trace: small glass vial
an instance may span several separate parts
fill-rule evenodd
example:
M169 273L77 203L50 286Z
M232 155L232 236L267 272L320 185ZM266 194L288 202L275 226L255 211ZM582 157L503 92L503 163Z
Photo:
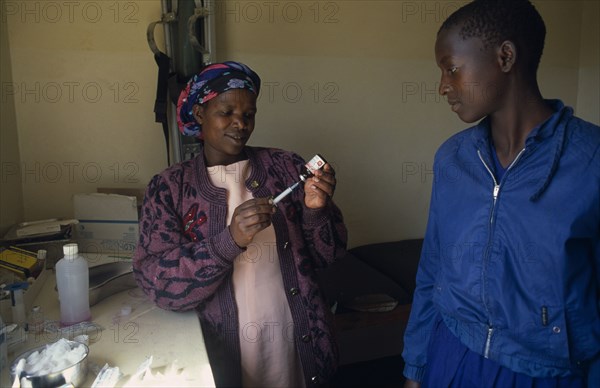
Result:
M44 319L42 311L40 306L34 306L30 312L28 323L28 330L30 333L37 334L42 333L44 329Z
M46 266L45 266L47 255L47 251L42 249L37 251L37 260L35 268L36 276L37 277L44 270Z
M300 178L303 181L313 176L315 171L321 169L327 163L323 157L318 154L311 159L303 166L301 171Z

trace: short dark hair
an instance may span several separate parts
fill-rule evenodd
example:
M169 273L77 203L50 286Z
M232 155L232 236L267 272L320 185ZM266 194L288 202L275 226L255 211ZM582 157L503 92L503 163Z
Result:
M456 26L460 26L459 36L464 39L478 37L483 41L485 49L501 44L504 40L510 40L516 45L526 70L536 73L543 52L546 30L543 19L531 2L527 0L476 0L462 7L450 15L443 23L438 33Z

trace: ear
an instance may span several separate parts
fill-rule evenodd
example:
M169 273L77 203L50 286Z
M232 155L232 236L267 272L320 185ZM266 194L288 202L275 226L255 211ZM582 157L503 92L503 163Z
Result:
M204 119L205 111L204 107L202 105L196 104L192 106L192 112L194 117L199 124L202 124Z
M515 44L511 41L507 40L500 44L497 50L497 57L500 67L503 72L508 73L512 69L516 62L517 58L517 52Z

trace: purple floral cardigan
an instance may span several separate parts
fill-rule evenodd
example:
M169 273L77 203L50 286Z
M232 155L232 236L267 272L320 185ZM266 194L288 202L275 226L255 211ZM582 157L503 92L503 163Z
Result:
M152 179L147 188L140 221L140 236L133 263L136 280L145 293L161 308L176 311L197 310L199 317L217 386L239 386L241 382L240 349L237 311L232 288L233 261L243 251L234 242L226 225L227 205L226 191L212 185L201 153L198 157L170 167ZM338 352L335 343L330 311L317 285L315 270L326 266L345 254L347 234L341 213L331 200L324 209L315 210L304 207L303 189L298 189L279 203L272 220L276 235L284 287L294 323L294 341L300 357L307 386L326 384L337 368ZM276 149L245 147L252 171L245 184L255 197L275 196L298 179L300 168L305 162L296 154Z

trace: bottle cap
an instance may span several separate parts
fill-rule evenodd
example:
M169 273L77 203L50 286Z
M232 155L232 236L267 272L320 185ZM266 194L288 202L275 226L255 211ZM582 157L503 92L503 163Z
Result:
M20 290L25 290L29 287L29 283L25 282L14 282L16 283L9 284L5 289L12 292Z
M125 305L121 307L121 310L120 315L122 316L126 316L132 313L132 307L129 305Z
M78 245L75 243L70 243L72 244L67 244L63 246L63 251L64 255L74 255L78 254Z

